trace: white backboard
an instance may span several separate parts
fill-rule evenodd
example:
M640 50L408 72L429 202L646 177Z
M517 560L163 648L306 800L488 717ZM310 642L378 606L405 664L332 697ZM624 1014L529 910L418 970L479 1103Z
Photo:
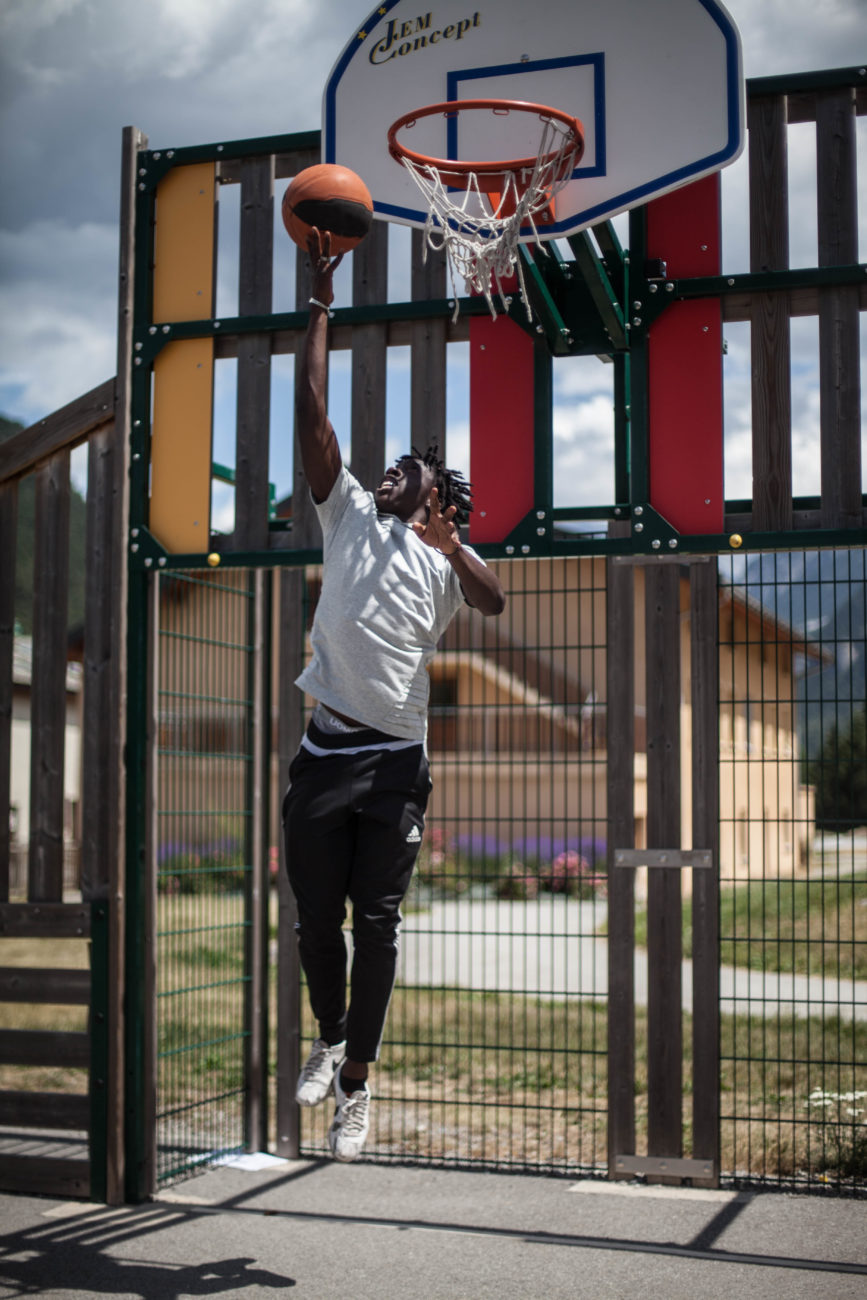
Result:
M340 163L358 171L370 189L377 217L422 226L428 217L424 201L410 175L388 154L388 128L400 115L433 103L482 98L522 100L558 107L583 121L586 151L568 187L557 197L556 222L545 229L546 238L569 234L725 166L741 153L744 137L744 94L740 40L729 14L716 0L442 0L427 6L417 0L384 0L352 34L327 80L323 101L323 161ZM519 114L502 117L465 113L447 120L439 116L421 121L402 139L414 149L437 157L487 160L531 155L538 150L539 120Z

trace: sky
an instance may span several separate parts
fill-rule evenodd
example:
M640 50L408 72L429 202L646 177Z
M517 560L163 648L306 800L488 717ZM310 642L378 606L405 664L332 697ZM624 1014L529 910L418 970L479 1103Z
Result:
M122 128L139 126L155 149L319 128L322 86L344 45L371 9L364 0L178 0L0 0L0 152L4 181L0 195L0 413L29 425L114 374L119 178ZM867 0L729 0L727 7L740 32L746 77L850 66L867 61ZM579 505L614 500L610 457L598 455L611 430L610 370L592 358L555 365L555 453L560 505ZM796 495L817 491L818 386L815 321L793 323L794 458ZM726 496L750 496L749 437L749 332L739 324L726 329ZM798 127L790 144L792 266L815 265L815 147L809 131ZM723 173L724 271L746 271L746 165L743 157ZM449 435L453 463L466 453L466 364L458 351L450 364ZM389 369L389 444L398 445L408 409L406 359L397 356ZM218 374L215 458L231 460L232 376ZM285 420L291 372L275 367L275 421ZM278 493L289 483L290 463L275 450L271 465ZM867 193L860 196L861 261L867 260ZM347 408L348 375L335 374L335 399L342 415ZM858 120L860 177L867 176L865 119ZM226 513L226 498L215 496L215 513Z

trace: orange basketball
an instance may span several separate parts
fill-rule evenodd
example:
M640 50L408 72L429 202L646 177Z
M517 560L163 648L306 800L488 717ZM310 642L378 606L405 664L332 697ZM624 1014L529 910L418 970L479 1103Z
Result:
M289 184L282 200L282 217L287 231L296 244L306 249L308 236L311 226L331 233L331 254L347 252L355 248L368 233L372 219L373 205L370 193L361 177L346 167L334 164L319 164L303 170Z

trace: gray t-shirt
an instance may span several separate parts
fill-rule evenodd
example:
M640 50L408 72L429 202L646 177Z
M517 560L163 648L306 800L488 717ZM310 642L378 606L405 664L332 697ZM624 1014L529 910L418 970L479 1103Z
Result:
M344 466L327 499L316 507L323 530L323 584L312 631L313 658L295 684L328 707L387 734L425 742L429 690L427 668L439 639L465 598L456 574L446 558L420 540L411 527L395 516L378 514L373 498Z

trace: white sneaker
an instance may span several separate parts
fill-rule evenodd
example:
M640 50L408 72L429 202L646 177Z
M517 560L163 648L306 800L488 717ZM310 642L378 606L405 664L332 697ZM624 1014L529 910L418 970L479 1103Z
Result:
M319 1104L331 1090L337 1073L344 1060L346 1047L346 1041L330 1046L322 1039L317 1039L313 1044L310 1054L300 1073L296 1088L296 1100L299 1105L309 1107Z
M350 1162L359 1158L369 1130L371 1093L365 1083L355 1092L347 1093L341 1088L339 1073L334 1074L334 1090L337 1106L329 1133L329 1144L334 1158L343 1162Z

